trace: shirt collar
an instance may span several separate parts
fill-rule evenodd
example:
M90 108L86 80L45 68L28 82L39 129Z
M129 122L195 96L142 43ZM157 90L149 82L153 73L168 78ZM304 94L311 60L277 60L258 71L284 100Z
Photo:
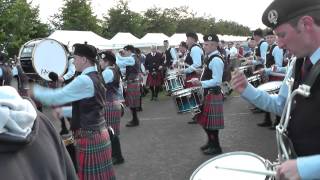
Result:
M220 51L216 50L212 52L207 56L210 57L216 54L219 54L219 52Z
M316 64L320 58L320 46L310 57L310 59L312 63L312 64Z
M87 74L94 71L97 71L95 67L96 66L91 66L86 68L82 71L83 72L80 74L84 75L82 74Z

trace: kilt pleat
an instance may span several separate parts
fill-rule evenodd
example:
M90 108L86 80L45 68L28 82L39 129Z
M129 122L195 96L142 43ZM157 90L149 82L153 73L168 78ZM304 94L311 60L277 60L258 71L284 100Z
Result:
M223 98L222 94L217 94L219 95L213 94L209 94L205 96L204 104L200 114L198 114L197 119L198 123L204 127L206 129L212 130L223 129L224 127L223 105Z
M140 95L141 97L140 85L139 81L136 81L132 82L128 82L127 85L125 101L127 106L131 108L135 108L140 107Z
M162 73L160 72L158 72L156 76L157 77L153 77L151 73L148 74L147 79L146 85L149 86L159 86L161 85L163 80Z
M121 111L121 107L120 103L116 102L107 102L106 105L106 122L107 126L111 126L113 128L115 135L119 136L120 134L120 127Z
M111 143L109 135L107 129L104 129L100 131L82 130L78 130L74 133L75 137L76 154L78 162L78 174L79 180L93 180L91 179L100 180L116 180L112 162L111 147Z

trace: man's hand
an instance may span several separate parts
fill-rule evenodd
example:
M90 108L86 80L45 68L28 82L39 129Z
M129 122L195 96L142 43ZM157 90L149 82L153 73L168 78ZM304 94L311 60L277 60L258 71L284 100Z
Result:
M278 180L300 180L300 176L298 172L297 165L297 161L295 160L288 160L280 165L277 169L276 178Z
M248 84L248 82L244 74L238 70L237 70L233 72L232 71L232 75L231 84L232 88L237 92L241 94L247 86Z
M192 84L196 86L200 86L201 84L200 80L197 78L193 78L189 80L186 82L191 82Z
M58 77L58 81L59 83L63 83L65 81L63 77Z

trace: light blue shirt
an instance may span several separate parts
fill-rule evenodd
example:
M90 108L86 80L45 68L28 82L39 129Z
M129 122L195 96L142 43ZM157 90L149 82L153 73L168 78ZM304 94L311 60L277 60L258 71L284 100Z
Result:
M72 78L75 74L76 70L75 65L73 63L74 59L73 58L69 60L68 65L68 69L67 73L63 75L63 79L65 80L68 80Z
M209 64L209 69L212 70L212 79L203 81L201 81L201 84L203 88L207 88L211 87L220 86L222 81L222 77L223 73L224 65L223 61L219 58L218 57L214 57ZM209 54L209 58L210 57L216 54L220 54L219 53L217 50Z
M260 53L261 57L258 59L253 60L252 63L255 65L261 64L265 64L266 60L266 58L268 47L269 46L267 42L262 42L264 43L261 43L260 48ZM260 41L260 42L263 40L263 39Z
M0 69L0 77L4 76L3 75L3 71L1 67Z
M60 105L79 100L86 98L93 97L94 95L94 88L93 81L86 74L97 70L94 66L90 66L83 70L83 72L67 85L61 88L53 89L42 87L38 85L35 85L33 91L34 97L42 103L46 105Z
M203 52L201 48L197 46L194 46L191 50L190 55L193 61L193 62L194 63L184 70L184 72L187 74L194 72L197 68L201 67L202 63L201 65L201 58L203 54Z
M275 64L277 67L282 67L283 65L284 54L283 53L283 49L282 49L277 46L273 49L272 54L274 56Z
M102 75L104 79L105 83L109 83L113 81L114 79L114 75L112 70L108 67L106 67L104 71L103 70Z
M116 63L120 69L122 76L125 76L126 72L126 66L133 66L135 64L135 60L133 56L124 57L118 54L116 54Z
M316 179L320 179L320 155L312 155L314 156L309 156L301 157L297 158L297 166L299 174L301 178L301 180L307 180Z
M17 76L18 74L18 70L16 66L14 66L12 70L12 76ZM2 70L1 68L0 78L2 75Z
M172 61L174 64L176 63L177 59L177 55L176 51L174 47L173 46L170 50L171 57L173 58Z

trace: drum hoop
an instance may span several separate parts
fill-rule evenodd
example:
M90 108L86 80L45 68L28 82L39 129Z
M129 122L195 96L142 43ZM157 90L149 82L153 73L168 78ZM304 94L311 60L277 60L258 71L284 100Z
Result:
M221 158L224 157L232 155L247 155L252 156L256 158L261 161L265 166L267 161L267 160L260 156L256 154L251 152L241 151L234 151L236 152L231 152L222 154L214 157L208 160L203 163L194 171L190 177L190 180L193 180L194 176L204 167L208 164L213 161Z
M36 54L34 54L37 47L43 42L45 41L43 40L51 40L56 42L63 48L65 56L67 60L68 61L68 58L67 53L62 44L63 43L61 43L58 41L54 39L46 38L38 38L40 39L35 39L27 42L31 42L36 40L40 40L40 42L36 44L35 45L34 49L32 53L31 59L32 63L32 65L37 75L42 79L46 81L47 81L47 80L43 78L38 74L40 74L37 70L37 68L35 68L34 61L34 55ZM65 65L64 69L64 73L65 73L67 68L68 62Z

